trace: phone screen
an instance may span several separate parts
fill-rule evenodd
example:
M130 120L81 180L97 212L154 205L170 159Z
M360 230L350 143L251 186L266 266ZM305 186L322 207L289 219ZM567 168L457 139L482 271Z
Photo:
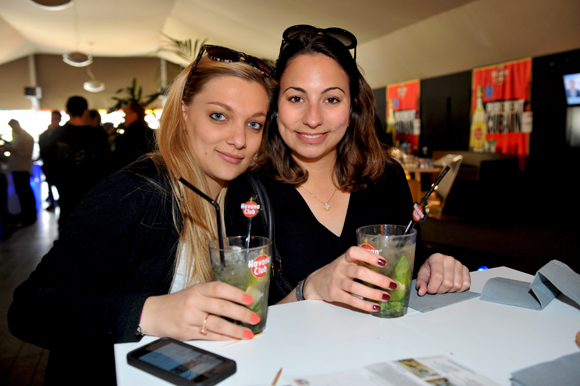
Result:
M167 338L162 338L128 354L129 363L137 366L156 375L161 376L156 372L151 372L149 367L139 366L138 362L144 362L156 368L172 375L177 376L194 384L205 384L206 381L222 379L236 372L236 366L234 361L180 342Z

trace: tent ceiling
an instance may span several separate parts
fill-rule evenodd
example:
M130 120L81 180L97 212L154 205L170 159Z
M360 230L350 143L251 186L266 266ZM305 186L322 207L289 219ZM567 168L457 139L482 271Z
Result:
M275 60L284 28L296 24L310 24L322 27L338 26L350 30L359 38L358 61L373 88L408 79L432 77L470 69L478 66L530 56L537 56L580 48L580 23L576 20L580 12L580 2L576 0L355 0L296 0L292 1L270 0L74 0L74 5L61 11L48 11L24 0L0 0L0 65L35 53L58 54L80 50L97 57L159 56L180 64L179 58L158 49L167 42L162 33L180 40L208 39L208 43L225 45L261 57Z

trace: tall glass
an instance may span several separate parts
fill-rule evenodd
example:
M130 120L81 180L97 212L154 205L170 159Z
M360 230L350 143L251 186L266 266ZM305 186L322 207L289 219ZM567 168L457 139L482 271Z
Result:
M379 224L367 226L357 229L357 242L359 246L381 256L386 262L386 267L379 267L362 263L365 267L382 274L394 280L397 284L397 289L387 291L391 296L389 301L381 303L381 310L370 314L383 318L391 318L403 316L407 311L410 294L410 287L415 255L417 230L413 229L409 234L404 234L406 227L402 225ZM378 288L370 284L364 283L373 288Z
M248 293L254 300L252 304L247 307L260 316L261 320L258 324L252 325L239 322L243 326L250 328L255 334L260 333L265 329L267 319L269 286L271 266L271 252L272 244L270 239L259 236L251 236L248 241L247 236L232 236L225 239L224 248L220 249L218 239L209 243L209 248L213 280L224 282L234 286Z

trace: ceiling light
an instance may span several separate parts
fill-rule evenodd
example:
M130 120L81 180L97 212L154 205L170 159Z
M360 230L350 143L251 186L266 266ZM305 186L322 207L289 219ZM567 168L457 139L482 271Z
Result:
M60 10L67 8L73 4L72 0L29 0L29 1L38 6L44 9L49 10L57 11Z
M105 89L105 85L104 83L97 80L93 80L85 82L84 81L83 88L87 91L96 93L97 92L103 91Z
M72 53L63 54L63 61L68 64L75 67L83 67L87 66L92 63L93 57L89 55L79 52L70 52Z
M90 68L88 66L87 71L88 75L90 76L91 80L83 83L83 88L87 91L96 93L97 92L103 91L105 88L105 84L95 79L95 77Z

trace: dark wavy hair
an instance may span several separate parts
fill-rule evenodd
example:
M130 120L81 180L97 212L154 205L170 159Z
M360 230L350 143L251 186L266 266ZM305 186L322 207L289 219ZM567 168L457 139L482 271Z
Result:
M276 65L276 79L279 83L292 59L300 55L323 54L333 59L347 74L349 82L351 101L350 123L345 135L337 146L337 157L335 165L336 178L340 189L352 192L366 187L377 182L382 178L386 165L394 162L378 139L375 129L376 110L374 95L371 88L360 72L355 61L344 45L334 38L323 34L304 33L289 42L283 43ZM253 169L269 174L272 178L295 186L304 183L308 178L308 172L293 160L290 149L281 138L276 119L271 119L265 133L264 139ZM279 91L271 106L272 115L277 116Z

